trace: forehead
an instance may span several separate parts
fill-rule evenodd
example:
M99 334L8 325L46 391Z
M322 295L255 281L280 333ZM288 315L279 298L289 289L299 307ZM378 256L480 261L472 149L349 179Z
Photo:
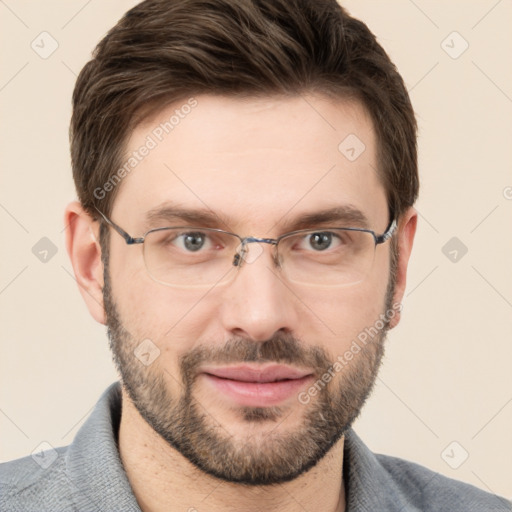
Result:
M166 203L185 209L210 210L227 220L233 229L243 225L248 228L268 230L280 221L321 210L349 205L360 210L373 222L386 223L387 208L384 189L377 172L376 141L372 123L364 108L357 102L316 96L273 97L240 99L231 97L202 95L166 107L138 126L131 135L126 145L125 164L131 159L132 164L122 181L114 205L113 216L138 230L147 213Z

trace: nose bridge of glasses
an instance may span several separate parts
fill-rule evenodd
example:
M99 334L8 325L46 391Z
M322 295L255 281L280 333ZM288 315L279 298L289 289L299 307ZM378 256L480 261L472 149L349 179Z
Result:
M263 248L260 245L254 246L260 249L249 251L249 253L247 248L248 244L269 244L275 246L277 245L277 240L269 238L246 237L241 239L242 240L237 248L236 253L233 260L233 265L240 267L244 261L250 263L256 260L263 252Z

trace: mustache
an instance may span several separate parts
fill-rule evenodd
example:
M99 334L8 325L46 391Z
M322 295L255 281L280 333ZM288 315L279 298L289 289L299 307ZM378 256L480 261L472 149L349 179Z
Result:
M307 346L291 334L285 333L278 333L270 339L259 342L240 337L230 338L223 347L213 347L209 345L200 345L180 357L180 366L184 380L190 383L198 373L198 368L206 363L211 364L224 364L253 362L258 363L270 362L281 363L312 369L316 375L323 375L332 364L329 354L320 346Z

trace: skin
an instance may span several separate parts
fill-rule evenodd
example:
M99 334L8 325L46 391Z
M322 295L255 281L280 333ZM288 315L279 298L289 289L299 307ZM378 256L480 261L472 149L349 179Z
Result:
M370 118L358 103L309 95L303 97L238 99L206 95L196 97L198 104L121 183L110 217L133 236L141 236L149 227L144 222L145 213L170 200L188 208L209 209L219 215L219 227L245 236L276 237L288 231L297 217L329 207L352 204L365 214L373 231L383 234L389 222L385 192L377 172L375 133ZM233 281L208 292L167 287L154 281L145 270L141 246L128 247L120 236L110 231L110 283L120 319L133 340L151 339L161 351L152 370L166 374L165 385L170 395L180 396L179 358L202 344L221 349L229 339L236 337L259 344L279 333L288 333L312 347L322 347L335 361L365 327L373 325L384 310L389 278L390 242L377 246L372 272L360 284L340 289L313 288L285 283L274 275L271 248L265 245L257 260L241 268ZM273 486L248 486L222 481L198 469L151 428L123 389L123 407L119 437L120 454L138 503L144 511L205 510L285 511L306 510L344 511L345 493L342 478L343 436L313 468L290 481ZM67 246L79 287L92 316L100 323L106 324L103 291L103 270L98 234L99 226L75 201L66 209ZM234 405L198 381L193 396L207 406L210 417L238 442L268 443L268 434L278 427L278 433L291 434L301 427L309 407L295 399L285 402L286 413L277 426L271 421L248 423ZM400 303L406 284L406 271L416 228L417 213L411 207L398 222L399 258L393 302ZM127 154L142 145L155 126L168 119L179 105L172 105L137 127L127 142ZM348 134L356 134L367 148L353 163L338 151L338 145ZM390 329L399 323L399 312L390 320Z

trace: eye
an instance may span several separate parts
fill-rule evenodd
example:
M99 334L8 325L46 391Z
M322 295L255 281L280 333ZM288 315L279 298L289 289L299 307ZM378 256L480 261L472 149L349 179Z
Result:
M175 237L172 243L179 248L189 252L196 252L202 249L207 249L211 248L212 243L207 234L200 232L189 232L187 233L182 233Z
M332 233L315 233L309 236L309 245L315 250L322 251L329 248L333 241L333 237Z
M311 250L320 252L325 251L329 249L334 249L340 246L343 242L338 235L332 232L327 231L323 232L317 232L311 233L305 236L299 244L299 248L305 250Z

